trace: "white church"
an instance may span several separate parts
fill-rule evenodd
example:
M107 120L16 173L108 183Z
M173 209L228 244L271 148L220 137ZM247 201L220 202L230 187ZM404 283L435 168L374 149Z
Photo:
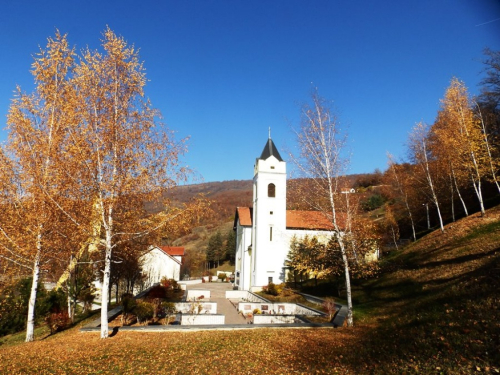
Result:
M332 224L321 212L286 210L286 165L271 138L269 138L260 157L256 159L253 181L253 208L247 207L237 207L234 222L234 229L236 233L235 284L239 290L259 291L262 287L272 283L279 284L285 281L286 273L286 260L289 252L291 239L294 235L300 238L306 235L327 239L332 233Z

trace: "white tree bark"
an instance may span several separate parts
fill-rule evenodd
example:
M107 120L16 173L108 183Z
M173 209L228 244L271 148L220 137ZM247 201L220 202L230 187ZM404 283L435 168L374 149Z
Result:
M440 210L439 201L436 192L431 172L427 146L428 132L426 124L418 123L413 129L412 133L410 135L410 148L413 153L413 157L418 165L422 168L426 182L429 188L432 203L435 205L439 220L441 232L444 232L444 226Z
M459 189L455 173L453 168L452 166L451 170L454 183L455 187L456 190L463 207L466 216L470 215L468 213L467 207Z
M110 276L111 256L111 247L108 247L108 233L106 233L106 242L105 261L105 265L103 275L103 280L101 294L101 333L100 337L103 339L109 337L108 330L108 311L109 289Z
M31 289L30 296L28 304L28 311L26 331L26 337L25 341L30 342L34 341L35 314L35 310L37 294L40 272L40 258L41 236L39 233L38 237L38 241L37 245L38 249L33 266L33 273Z
M423 166L425 171L426 178L431 192L432 200L436 208L439 220L440 226L441 231L444 232L444 226L440 210L439 203L435 189L429 166L429 162L427 154L426 140L422 139L423 154L424 160Z
M476 107L478 108L479 118L481 125L482 130L483 138L487 152L490 169L492 176L492 178L496 185L498 191L500 194L500 185L496 174L495 167L493 162L494 158L492 156L490 143L488 139L488 136L485 123L482 114L481 110L479 105L475 102Z
M467 142L468 150L468 155L469 155L471 164L469 164L470 175L474 190L478 199L480 206L481 215L485 216L485 210L483 200L481 184L481 171L476 155L474 148L474 140L470 137L474 136L470 133L475 131L472 127L470 132L468 125L474 126L467 119L465 111L471 111L470 107L465 109L461 106L457 109L459 110L460 119L459 124L461 133L465 135L465 142Z
M348 307L347 326L353 326L353 315L349 260L345 242L343 238L343 230L340 226L337 219L337 210L335 202L335 195L339 179L345 168L346 161L342 159L341 153L345 142L345 137L340 137L340 130L336 116L330 112L329 107L324 105L324 100L315 92L312 96L312 106L303 107L302 116L301 131L296 133L300 151L300 157L290 156L305 178L310 178L316 186L316 196L311 198L308 203L312 207L324 212L327 216L331 216L333 231L340 249L343 262ZM317 203L323 199L329 204Z

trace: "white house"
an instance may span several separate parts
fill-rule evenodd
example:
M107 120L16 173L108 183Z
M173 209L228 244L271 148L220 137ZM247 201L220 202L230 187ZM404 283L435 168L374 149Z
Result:
M180 280L180 270L182 262L182 258L184 255L184 247L158 246L152 246L147 253L140 257L140 262L142 269L142 273L145 277L144 283L146 288L158 282L164 277L178 281Z
M245 207L237 207L233 228L236 232L235 285L241 290L257 291L271 282L280 283L285 281L286 267L285 263L289 252L290 242L293 236L302 237L306 235L327 239L332 233L332 224L322 213L314 211L298 211L286 210L286 166L271 138L269 138L260 157L256 159L253 182L253 208Z

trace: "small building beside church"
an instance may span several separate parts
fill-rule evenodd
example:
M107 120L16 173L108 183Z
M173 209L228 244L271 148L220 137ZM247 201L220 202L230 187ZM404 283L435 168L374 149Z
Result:
M163 277L180 281L180 271L182 262L182 258L184 255L184 247L158 246L152 246L149 251L140 257L140 262L144 279L144 285L146 288L160 282Z
M258 291L271 282L278 284L286 281L286 262L290 247L291 239L295 236L301 238L307 235L322 238L326 241L332 234L333 226L323 213L315 211L286 210L286 163L281 157L273 141L269 138L260 156L256 160L254 168L253 187L253 207L237 207L234 222L234 229L236 233L235 283L239 290Z

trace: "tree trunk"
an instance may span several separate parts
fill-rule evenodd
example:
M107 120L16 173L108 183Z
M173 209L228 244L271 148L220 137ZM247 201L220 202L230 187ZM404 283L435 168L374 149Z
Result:
M407 207L407 209L409 217L411 224L413 240L415 243L416 239L416 232L413 217L410 209L408 203L406 203Z
M33 274L32 283L29 301L28 308L27 324L26 333L26 337L25 341L30 342L34 341L35 312L36 301L40 270L40 247L37 252L33 266ZM40 234L38 237L39 242L40 241ZM39 243L38 246L42 245Z
M431 174L429 168L429 162L427 156L427 146L425 140L422 140L423 151L424 163L424 167L426 175L427 180L430 188L433 202L437 210L437 212L440 224L440 228L443 233L444 231L444 226L440 210L439 203L436 192L435 193L434 185Z
M474 189L480 205L481 216L484 216L485 214L485 210L483 201L481 185L481 181L480 178L476 181L475 182L474 177L471 176ZM479 177L479 173L478 176Z
M472 165L471 177L473 186L480 205L481 216L485 216L485 212L481 188L481 173L475 151L472 142L471 135L467 126L464 112L460 107L461 123L462 128L461 131L466 135L466 139L468 143L468 152Z
M500 194L500 186L496 175L495 168L493 162L494 158L492 156L491 150L489 142L488 137L486 126L479 106L476 101L476 103L475 103L478 109L479 117L481 123L482 129L483 139L486 147L490 169L492 176L493 179L496 185L498 191Z
M106 230L106 239L105 260L105 264L103 276L102 292L101 311L101 338L103 339L108 337L108 305L110 278L111 257L112 253L111 240L111 234L108 227Z
M396 250L398 250L398 246L397 242L396 233L394 229L393 225L391 225L391 229L393 238L394 245L395 243Z
M67 305L68 311L68 315L70 318L72 322L74 322L72 310L72 304L71 297L69 293L69 288L68 288Z
M350 273L348 260L344 245L342 240L340 240L339 244L341 248L343 262L344 262L345 281L346 287L346 295L348 308L347 321L347 326L352 328L353 324L353 314L352 295L350 277Z
M450 188L451 202L452 220L454 223L455 221L455 214L454 197L454 191L452 177L450 174Z
M116 283L115 299L115 303L118 304L119 300L119 280L117 280Z
M452 168L452 173L455 186L457 193L464 209L465 215L468 216L468 211L464 200L462 196L459 188L458 185L455 174L453 169Z

